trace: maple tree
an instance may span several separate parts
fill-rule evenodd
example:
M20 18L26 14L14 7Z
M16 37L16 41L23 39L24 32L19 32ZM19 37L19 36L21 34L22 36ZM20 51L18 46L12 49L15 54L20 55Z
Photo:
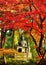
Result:
M4 31L4 30L12 29L14 31L15 29L23 29L27 33L28 30L28 33L31 36L36 46L35 47L36 47L36 50L37 50L39 57L42 57L42 60L44 57L46 53L46 49L44 49L42 48L43 40L44 38L46 39L46 0L38 0L36 1L36 0L22 0L21 1L20 0L18 1L18 0L16 0L14 1L14 0L8 0L6 1L6 0L4 0L2 1L2 0L0 0L0 15L1 17L0 17L0 20L2 21L0 25L0 28L2 28L2 31ZM38 35L41 38L39 39L39 43L37 44L36 40L34 35ZM29 8L29 10L24 9L24 7L26 8L27 4ZM33 29L35 32L32 33ZM9 3L9 4L8 4ZM23 9L24 9L24 10ZM26 10L26 11L25 11ZM26 11L27 11L27 12ZM36 34L37 33L37 34Z

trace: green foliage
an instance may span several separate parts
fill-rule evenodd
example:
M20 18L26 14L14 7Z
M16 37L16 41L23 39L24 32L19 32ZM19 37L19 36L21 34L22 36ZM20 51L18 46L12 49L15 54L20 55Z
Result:
M9 65L35 65L37 64L33 61L35 60L30 60L29 62L23 61L14 61L16 60L13 61L6 64Z
M18 44L19 38L20 38L19 33L18 29L17 31L16 29L14 32L14 45Z
M3 47L7 48L11 48L12 44L12 32L10 31L8 32L6 32L6 37L5 46Z
M7 37L8 36L11 36L12 32L13 31L8 31L10 32L6 32Z

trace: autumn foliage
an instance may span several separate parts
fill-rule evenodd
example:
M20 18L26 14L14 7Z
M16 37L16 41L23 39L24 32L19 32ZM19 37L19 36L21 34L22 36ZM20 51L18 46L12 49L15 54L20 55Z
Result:
M46 52L46 50L42 50L45 51L43 53L41 52L42 48L42 42L45 37L46 39L46 0L20 0L22 1L18 0L0 0L0 20L2 21L0 25L0 28L4 29L2 30L11 29L13 30L18 29L23 29L26 33L29 29L30 32L27 32L32 36L34 43L35 41L36 46L35 47L38 53L38 55L43 58L44 58L44 56ZM33 35L32 32L34 29L35 31L35 35L37 33L39 37L40 35L39 45L37 44L36 40ZM26 9L27 6L28 5L29 10L27 11L22 10L24 9L24 6ZM41 55L42 56L40 56L40 55Z

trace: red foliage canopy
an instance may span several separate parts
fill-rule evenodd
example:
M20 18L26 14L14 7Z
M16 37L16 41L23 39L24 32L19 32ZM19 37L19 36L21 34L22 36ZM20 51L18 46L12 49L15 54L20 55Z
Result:
M39 14L39 16L46 17L46 0L31 0L30 2L29 0L25 0L24 1L22 0L22 3L25 3L26 2L27 4L31 4L32 5L33 2L35 5L36 6L36 10L35 11L27 12L23 14L23 13L20 13L19 15L16 16L16 15L13 14L13 13L5 11L5 15L3 17L0 17L0 20L2 20L3 21L3 24L0 24L0 26L1 28L9 29L9 28L16 29L16 28L21 28L21 29L28 30L28 29L30 27L30 28L33 28L38 31L38 32L43 33L43 32L46 32L46 22L44 22L44 24L42 23L43 29L39 28L38 24L36 23L36 21L35 21L33 23L29 21L28 19L25 18L27 16L33 15L33 18L35 18L35 16L36 14ZM0 0L0 4L3 4L3 6L7 5L7 3L12 4L14 3L14 4L17 4L21 2L16 0ZM1 8L0 8L1 11ZM18 13L17 13L18 14ZM36 19L35 20L36 20Z

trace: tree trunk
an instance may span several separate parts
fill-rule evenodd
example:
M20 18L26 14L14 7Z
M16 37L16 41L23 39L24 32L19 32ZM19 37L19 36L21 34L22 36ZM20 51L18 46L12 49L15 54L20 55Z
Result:
M14 31L13 29L12 40L12 48L14 48Z
M46 60L45 60L42 58L38 64L39 65L46 65Z

